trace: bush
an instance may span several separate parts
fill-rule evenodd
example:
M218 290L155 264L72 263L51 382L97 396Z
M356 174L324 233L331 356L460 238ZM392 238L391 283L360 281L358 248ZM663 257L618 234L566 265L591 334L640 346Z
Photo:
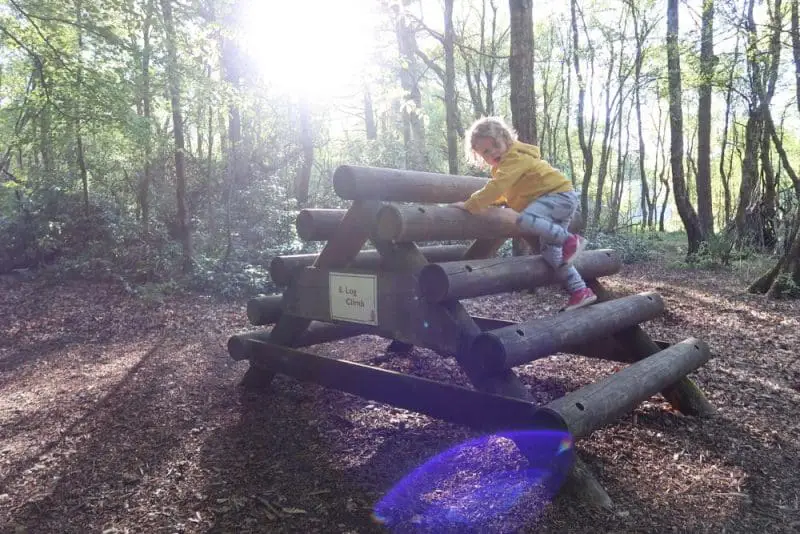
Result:
M587 245L587 249L613 249L619 254L623 263L630 264L649 260L652 256L652 250L647 238L640 234L625 233L609 234L599 232L590 236Z
M728 266L734 256L734 249L735 243L733 239L725 233L721 233L710 237L707 241L701 243L698 252L687 257L686 261L690 266L704 268L715 268ZM749 251L743 250L738 256L745 259L749 254Z
M261 293L267 294L276 292L277 288L271 279L267 268L244 262L229 262L228 270L223 272L219 270L217 261L209 258L197 258L194 271L186 283L189 288L196 291L221 296L225 298L238 299L251 297Z

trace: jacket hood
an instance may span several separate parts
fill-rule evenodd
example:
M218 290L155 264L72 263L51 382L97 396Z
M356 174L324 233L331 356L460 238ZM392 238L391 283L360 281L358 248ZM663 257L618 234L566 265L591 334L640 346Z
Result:
M541 159L541 155L540 150L538 146L528 144L518 141L517 141L512 145L511 150L522 154L527 155L536 159Z

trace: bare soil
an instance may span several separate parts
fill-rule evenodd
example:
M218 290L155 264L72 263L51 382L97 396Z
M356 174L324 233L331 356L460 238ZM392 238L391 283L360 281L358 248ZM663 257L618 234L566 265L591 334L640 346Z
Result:
M222 303L203 296L173 296L158 302L134 298L117 286L101 283L0 280L0 533L386 532L373 517L373 506L397 481L433 455L476 436L471 430L280 376L266 394L244 391L237 385L249 364L230 360L225 347L230 334L254 329L246 322L245 303ZM647 263L628 267L605 283L618 294L656 290L666 299L667 314L643 326L653 338L675 343L693 335L710 343L715 358L692 376L719 411L705 420L677 414L657 395L627 416L579 443L579 450L616 503L613 511L594 510L565 495L540 510L523 497L508 513L452 528L459 532L800 532L800 425L797 414L800 397L800 303L772 302L745 293L746 282L733 272L673 270ZM321 353L458 384L467 382L455 363L419 348L404 356L385 357L386 340L364 336L309 349ZM615 371L615 364L559 354L519 369L538 401L545 402ZM466 303L474 314L517 320L555 313L564 297L554 290L479 298Z

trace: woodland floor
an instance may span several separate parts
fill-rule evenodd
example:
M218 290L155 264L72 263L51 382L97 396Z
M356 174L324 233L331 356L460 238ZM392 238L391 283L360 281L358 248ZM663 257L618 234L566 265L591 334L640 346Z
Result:
M249 364L230 360L225 347L230 334L253 329L246 322L244 303L221 303L202 296L167 297L163 302L134 298L117 286L79 282L0 281L0 533L386 532L372 517L373 506L398 480L436 453L477 436L467 429L279 376L267 394L244 393L237 385ZM711 345L714 359L692 375L718 409L716 416L701 420L676 414L657 396L614 424L579 443L579 449L615 502L615 511L592 510L564 496L538 512L523 499L505 515L454 527L453 532L800 532L800 424L797 416L800 397L800 302L771 302L745 293L746 277L734 270L702 271L669 268L653 262L630 266L605 282L619 295L655 289L665 297L666 315L643 326L654 339L676 342L694 335ZM423 349L385 360L386 341L366 336L314 348L320 353L461 384L467 381L455 364ZM613 372L614 364L559 354L520 369L538 400L547 401ZM517 320L555 312L564 297L543 289L534 295L523 292L472 300L466 304L474 314Z

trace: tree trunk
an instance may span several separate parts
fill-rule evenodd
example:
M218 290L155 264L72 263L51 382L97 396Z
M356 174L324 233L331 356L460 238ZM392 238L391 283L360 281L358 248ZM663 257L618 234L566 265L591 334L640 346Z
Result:
M88 175L85 159L82 132L81 116L83 112L82 106L83 90L83 68L82 61L83 43L82 12L82 0L76 0L75 9L75 16L77 35L77 51L78 64L76 70L75 97L76 101L74 113L74 122L76 145L76 161L81 180L84 210L85 215L89 216L89 198Z
M576 80L578 87L578 98L576 119L577 123L579 143L583 156L583 164L584 170L581 189L581 212L584 221L589 221L588 202L588 195L593 167L592 136L587 136L584 121L584 111L586 87L580 68L577 15L577 0L571 0L571 24L573 39L573 64L576 75Z
M754 8L754 0L749 0L746 8L747 50L747 64L750 90L747 125L745 131L745 145L739 201L737 208L735 223L737 239L740 243L751 243L762 246L769 245L771 229L774 223L769 209L764 210L763 197L759 199L758 188L761 176L759 169L759 159L763 163L768 161L761 155L760 149L764 146L764 136L770 135L765 126L766 112L770 105L776 86L781 45L782 15L781 0L776 0L771 13L770 25L772 29L770 40L769 53L764 53L758 49L759 38L753 12Z
M566 86L564 99L561 104L567 106L567 116L564 125L564 141L566 148L571 181L574 189L576 184L575 182L576 178L575 163L574 163L569 125L570 123L568 110L571 102L572 90L572 71L568 67L565 77Z
M446 118L446 135L449 173L455 175L459 174L458 131L458 117L457 98L455 84L455 68L454 45L455 34L453 24L453 12L454 0L445 0L444 21L444 40L443 44L445 59L445 77L443 81Z
M533 35L532 0L509 0L511 52L509 59L510 87L510 98L512 121L513 126L521 142L537 145L538 141L535 119L535 104L533 92ZM512 251L515 256L527 255L531 252L529 244L520 238L515 238L512 242Z
M243 154L242 145L242 127L241 112L239 106L241 92L242 60L241 52L235 40L223 32L221 48L222 75L232 91L232 97L227 106L227 125L221 128L223 132L227 129L227 136L222 135L222 150L225 160L225 184L222 197L225 211L224 218L226 246L220 262L220 269L226 272L229 259L233 251L233 213L239 187L243 180L241 176L241 167ZM232 5L229 13L223 18L223 26L230 30L236 26L241 4L237 2Z
M533 90L534 83L533 60L533 33L532 0L509 0L511 51L509 62L510 84L510 100L513 126L516 130L521 141L532 144L538 144L538 138L535 120L535 105Z
M364 90L364 114L365 120L366 138L369 140L377 140L377 129L373 104L371 93L368 86L365 85Z
M794 226L790 240L791 245L774 267L750 286L749 291L756 293L766 293L768 298L793 297L800 297L800 206L796 212ZM791 7L791 37L796 79L796 93L800 98L800 19L798 5L798 0L793 0ZM767 124L777 149L792 180L796 189L800 188L800 182L789 161L776 133L771 117L767 116ZM796 103L800 112L800 99Z
M142 92L141 96L143 116L145 123L144 155L143 176L139 184L138 198L141 211L142 232L146 235L149 231L150 207L149 198L150 185L152 180L152 133L151 126L152 116L151 93L150 60L152 51L150 41L154 8L153 0L148 0L146 8L146 12L142 30L143 43L141 63L142 77Z
M800 9L798 6L798 0L793 0L791 7L791 37L794 65L795 69L796 91L796 97L795 99L798 111L800 114L800 17L799 13Z
M712 84L715 66L715 59L713 53L713 34L714 0L703 0L701 35L700 82L698 89L698 123L697 170L696 182L697 190L698 216L700 227L705 239L714 234L714 225L711 182L711 164L710 153Z
M684 177L683 158L683 120L682 116L680 59L678 45L678 0L668 0L667 15L667 47L671 137L670 155L673 187L678 211L687 233L688 243L688 254L696 253L702 240L702 234L697 216L690 201Z
M752 293L759 293L766 294L769 299L776 299L784 297L800 298L800 208L795 215L795 224L792 232L791 245L786 253L780 259L775 266L752 284L748 290Z
M721 226L726 227L730 221L731 213L731 202L730 187L729 183L733 158L732 153L726 170L726 149L728 145L728 139L729 125L734 123L734 141L736 136L735 119L731 121L731 116L734 74L738 62L739 54L740 35L737 31L735 48L733 58L729 72L726 93L725 116L722 137L721 151L719 163L719 170L722 184L724 191L724 221ZM736 146L733 142L731 146Z
M664 153L664 142L666 126L662 118L661 100L657 99L658 105L657 134L654 159L652 188L653 192L652 198L652 202L648 216L649 226L655 228L658 222L658 202L661 192L661 188L664 184L664 169L666 166L666 159Z
M185 147L180 89L180 78L178 67L176 37L171 4L172 0L160 0L164 20L165 38L167 50L167 71L171 103L175 145L176 198L177 208L177 228L183 251L183 272L187 273L192 270L193 262L191 236L187 218L186 193Z
M425 170L428 166L424 128L422 118L422 99L419 82L421 76L416 57L417 45L415 34L402 5L397 5L396 12L395 28L401 62L399 77L404 94L402 108L404 142L406 159L406 169Z
M313 166L314 154L313 131L311 120L311 116L310 103L306 95L300 97L299 109L300 129L300 144L302 148L302 162L295 179L294 186L294 195L297 202L300 207L304 207L308 204L310 180Z
M634 0L629 0L634 26L634 33L636 49L634 63L634 104L636 113L638 144L639 149L638 160L641 188L640 207L643 227L647 226L650 221L649 214L651 210L651 204L650 195L645 168L645 144L644 140L641 107L641 72L644 56L643 45L645 37L649 31L645 28L640 30L639 23L638 9ZM655 197L651 203L655 204Z
M472 104L473 114L475 118L494 115L494 81L499 63L496 56L497 47L497 28L498 8L492 0L489 5L492 11L490 22L487 20L488 16L485 1L481 3L479 44L477 52L478 58L475 62L472 53L474 51L461 45L460 50L464 61L465 79ZM491 26L489 35L487 38L487 25ZM499 39L503 39L506 34L502 34Z
M760 116L762 102L759 97L762 77L761 66L757 44L758 36L753 14L754 6L754 0L748 0L746 8L746 16L745 25L747 33L746 58L750 90L747 123L745 129L745 145L741 168L741 177L739 195L735 219L735 227L737 240L740 244L749 242L756 243L761 240L758 237L758 229L752 227L749 215L753 212L752 200L758 184L759 174L758 163L762 124Z
M621 202L624 189L625 178L630 146L630 129L625 129L625 146L623 150L622 142L623 120L625 120L630 123L632 109L629 106L627 115L628 116L624 119L621 110L618 114L618 129L619 133L617 141L617 170L613 197L609 215L609 220L607 228L608 233L612 233L616 231L619 221L621 209Z
M611 149L610 143L613 138L616 120L616 116L612 116L612 108L615 106L616 96L612 102L611 95L611 80L614 69L615 58L616 59L613 41L609 42L610 50L610 64L608 67L608 73L605 85L605 120L603 132L603 138L601 146L601 155L598 170L597 187L592 221L589 226L595 228L600 228L600 219L602 212L604 186L608 171L608 167Z

